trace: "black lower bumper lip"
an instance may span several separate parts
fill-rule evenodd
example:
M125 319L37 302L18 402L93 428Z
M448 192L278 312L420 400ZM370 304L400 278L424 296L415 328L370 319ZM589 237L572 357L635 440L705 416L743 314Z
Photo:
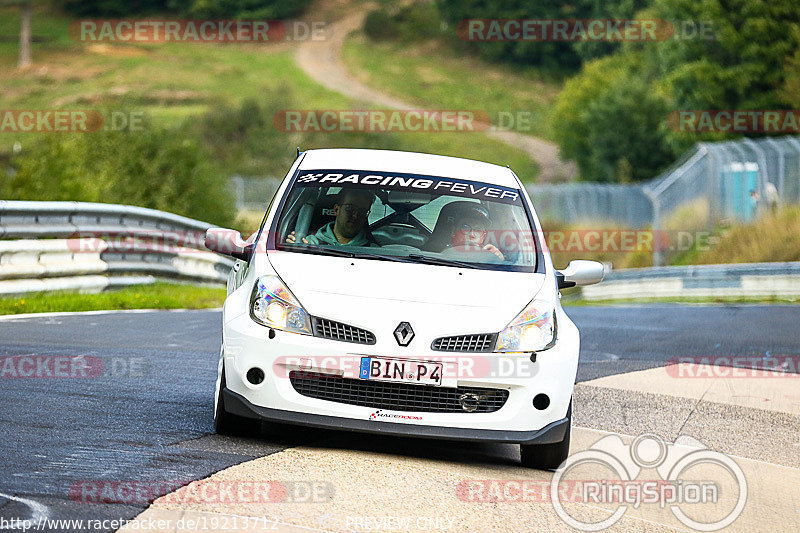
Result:
M570 422L568 418L555 421L538 430L528 431L509 431L428 426L380 421L360 420L322 415L302 413L262 407L254 405L241 395L226 388L223 391L225 411L248 418L260 419L266 421L329 429L400 436L463 441L532 444L548 444L562 441Z

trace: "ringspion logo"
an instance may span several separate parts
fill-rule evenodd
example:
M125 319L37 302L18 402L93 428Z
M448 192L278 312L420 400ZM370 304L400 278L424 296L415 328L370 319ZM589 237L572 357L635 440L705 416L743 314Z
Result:
M568 525L580 531L599 531L615 525L631 507L635 509L643 505L653 505L668 509L681 524L693 530L704 531L716 531L731 525L741 514L746 504L748 494L747 481L741 468L731 456L709 449L692 437L680 437L681 441L691 441L691 446L666 442L656 435L644 434L635 438L631 444L625 444L617 434L603 437L587 449L571 455L556 471L550 483L550 498L557 515ZM574 507L563 505L570 501L580 501L608 507L610 515L596 522L587 521L585 514L574 512ZM581 477L579 485L572 476L579 472L592 473L591 478ZM640 473L653 470L658 474L657 478L641 478ZM699 516L694 509L704 505L706 512ZM564 491L565 487L580 487L580 492Z

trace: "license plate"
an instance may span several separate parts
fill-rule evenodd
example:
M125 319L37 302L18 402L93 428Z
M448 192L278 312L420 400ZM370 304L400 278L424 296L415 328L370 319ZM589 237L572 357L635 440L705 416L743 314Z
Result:
M431 362L375 357L361 357L359 377L367 380L397 382L439 386L442 384L443 366L442 362Z

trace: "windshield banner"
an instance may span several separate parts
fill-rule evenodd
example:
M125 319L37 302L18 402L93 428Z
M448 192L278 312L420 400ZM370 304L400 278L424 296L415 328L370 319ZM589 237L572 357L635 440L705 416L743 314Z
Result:
M295 182L296 187L315 187L338 186L352 188L392 190L426 193L434 195L449 195L512 204L521 205L520 191L516 189L474 181L413 174L344 170L315 170L311 171L301 171Z

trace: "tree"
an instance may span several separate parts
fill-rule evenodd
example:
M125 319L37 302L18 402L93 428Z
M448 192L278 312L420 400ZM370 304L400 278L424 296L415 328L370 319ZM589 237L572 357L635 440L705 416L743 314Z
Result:
M569 2L558 0L436 0L437 5L443 19L454 27L461 21L469 19L534 19L538 20L601 19L632 19L638 11L651 5L654 0L573 0ZM500 41L468 43L477 52L486 60L535 65L558 71L575 71L585 61L612 53L620 48L620 43L606 41L568 42L546 41Z
M555 110L556 133L563 155L578 162L582 179L604 180L643 179L653 176L672 159L698 141L717 140L738 135L724 132L698 133L667 129L667 118L671 110L760 110L781 109L800 104L800 9L794 0L655 0L653 7L639 13L638 18L671 20L678 31L673 37L664 41L641 43L626 43L613 55L585 64L583 70L566 84ZM685 23L691 29L702 24L710 24L711 36L684 34Z
M786 107L780 91L787 78L786 64L800 46L800 9L796 0L655 0L654 11L657 17L675 20L711 22L712 38L675 38L649 47L649 64L668 85L675 109L765 109Z
M568 81L558 99L554 112L554 130L563 156L577 162L582 179L607 182L636 181L652 178L674 158L668 144L664 121L668 111L666 101L642 72L642 57L640 53L629 52L605 57L585 64L580 74Z
M793 109L800 109L800 48L787 60L786 69L786 77L780 92L781 99L787 103ZM799 34L798 37L800 37L800 27L794 31Z
M21 17L19 47L18 68L25 68L31 64L31 22L32 0L0 0L0 7L20 7Z
M163 210L206 221L224 227L229 227L234 219L234 205L227 187L227 177L215 171L209 153L183 128L161 128L149 125L141 131L100 131L89 133L66 133L62 135L44 136L31 148L11 159L16 172L0 181L0 196L10 199L27 200L69 200L127 204Z
M31 1L27 0L22 3L21 8L20 50L18 64L18 68L23 68L29 66L31 63Z

